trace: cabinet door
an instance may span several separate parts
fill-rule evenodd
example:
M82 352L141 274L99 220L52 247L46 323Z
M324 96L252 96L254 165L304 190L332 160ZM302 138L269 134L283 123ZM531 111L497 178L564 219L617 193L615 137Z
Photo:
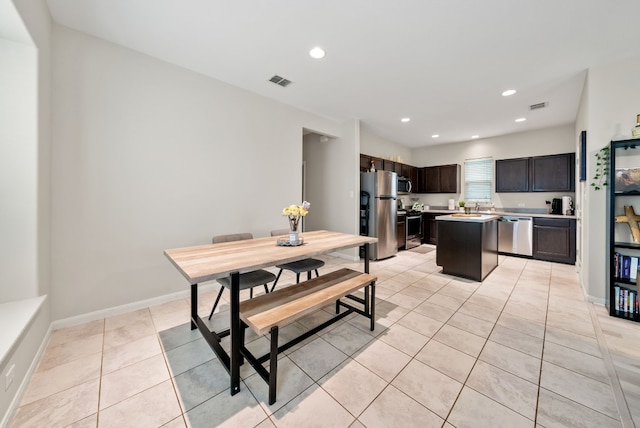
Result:
M360 171L363 172L369 171L371 166L371 157L368 155L360 154Z
M573 192L575 188L575 153L567 153L567 154L533 157L531 163L531 174L532 180L531 187L531 191L545 192L556 191L564 191Z
M533 235L533 256L535 259L559 262L573 264L576 258L576 239L575 220L569 219L534 218Z
M397 217L397 227L396 231L397 241L397 249L404 249L406 244L406 232L405 228L406 224L406 216L402 215Z
M437 223L435 219L436 215L432 214L423 214L423 242L432 244L436 244L437 240Z
M440 183L439 193L460 193L460 166L456 164L453 165L445 165L439 167Z
M409 166L408 176L412 182L412 186L418 186L419 179L418 178L418 168L411 166ZM419 191L417 190L411 190L415 193ZM404 172L404 167L403 170Z
M496 192L529 192L529 158L518 158L514 159L495 160L496 179L495 188Z
M376 170L376 171L380 171L384 170L384 163L383 159L371 156L371 160L373 163Z
M424 170L424 182L423 193L440 193L440 171L439 167L425 167Z
M403 176L403 172L404 168L405 165L397 162L395 164L395 171L398 177L399 177Z
M388 160L383 160L383 170L386 171L395 172L396 163L394 161Z

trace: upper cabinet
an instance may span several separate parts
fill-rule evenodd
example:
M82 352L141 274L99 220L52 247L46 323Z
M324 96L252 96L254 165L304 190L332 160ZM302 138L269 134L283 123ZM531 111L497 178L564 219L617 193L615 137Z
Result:
M362 154L360 156L360 171L363 172L370 171L372 161L376 170L384 170L384 159Z
M418 193L460 193L460 165L453 164L451 165L447 165L418 168Z
M496 192L575 192L575 153L566 153L564 154L512 159L496 160Z
M529 158L519 158L515 159L496 160L495 164L496 178L495 186L496 188L496 192L527 192L530 190L529 185Z
M531 163L531 168L532 186L531 191L538 192L564 191L571 192L575 191L575 153L567 153L565 154L547 156L533 157Z

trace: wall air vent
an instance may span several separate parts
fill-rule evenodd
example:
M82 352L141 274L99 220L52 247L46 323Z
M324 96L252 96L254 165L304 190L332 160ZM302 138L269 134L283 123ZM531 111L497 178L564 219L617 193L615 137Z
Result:
M268 80L280 86L285 87L286 87L293 82L280 76L276 75L273 76L273 77Z
M543 108L547 107L547 103L545 102L541 102L543 103L539 103L530 105L530 110L542 109Z

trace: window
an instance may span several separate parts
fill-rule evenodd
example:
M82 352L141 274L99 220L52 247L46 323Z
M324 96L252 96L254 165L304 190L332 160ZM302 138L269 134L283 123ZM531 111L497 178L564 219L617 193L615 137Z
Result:
M464 200L468 202L490 202L493 188L493 158L480 158L478 159L469 159L464 161L464 180L465 184L464 191Z

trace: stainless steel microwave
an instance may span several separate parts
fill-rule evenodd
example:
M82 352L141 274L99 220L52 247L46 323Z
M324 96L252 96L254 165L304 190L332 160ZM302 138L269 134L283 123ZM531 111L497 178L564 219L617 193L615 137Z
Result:
M412 184L409 178L405 177L401 177L399 176L397 180L397 190L398 194L407 194L412 192Z

